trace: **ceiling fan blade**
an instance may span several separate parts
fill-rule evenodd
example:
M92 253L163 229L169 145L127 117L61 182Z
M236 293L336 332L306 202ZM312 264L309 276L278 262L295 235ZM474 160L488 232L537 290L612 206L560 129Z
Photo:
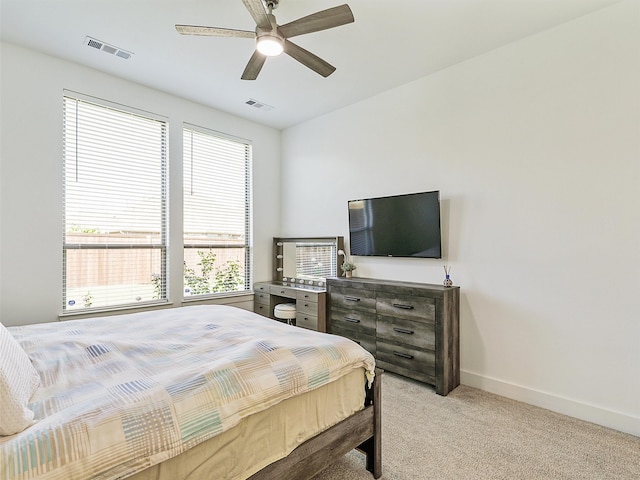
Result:
M271 29L271 23L267 14L265 10L264 5L262 0L242 0L245 6L251 15L255 22L257 26L262 29Z
M255 38L256 34L252 31L230 29L204 26L184 25L175 25L176 29L180 34L187 35L217 36L222 37L232 37Z
M284 52L293 58L322 76L327 77L333 73L336 69L336 68L310 52L288 40L285 39L284 46Z
M256 50L253 54L248 63L241 77L242 80L255 80L260 72L266 60L266 56L262 54Z
M279 27L279 31L285 38L289 38L300 35L319 31L335 27L354 22L354 18L351 10L349 6L345 4L340 6L335 7L312 14L286 24Z

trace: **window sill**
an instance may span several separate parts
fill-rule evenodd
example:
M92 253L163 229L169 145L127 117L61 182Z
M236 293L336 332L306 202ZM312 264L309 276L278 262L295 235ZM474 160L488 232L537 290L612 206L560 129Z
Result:
M58 315L58 320L61 321L75 319L89 318L103 316L108 316L126 313L135 313L145 311L149 311L161 309L171 308L175 306L174 302L163 301L161 302L148 302L143 304L133 305L128 305L110 308L105 308L85 309L69 312L63 312Z
M120 306L122 307L86 309L60 313L58 316L58 321L116 315L126 313L134 313L146 311L150 311L175 307L177 303L167 301L163 302L148 302L144 304ZM247 291L245 292L224 293L208 295L185 297L180 304L182 306L201 304L230 304L239 303L247 301L253 301L253 291Z

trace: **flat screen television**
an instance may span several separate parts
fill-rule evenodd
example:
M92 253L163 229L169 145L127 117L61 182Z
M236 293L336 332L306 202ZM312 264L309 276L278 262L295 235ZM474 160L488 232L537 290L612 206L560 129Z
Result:
M441 258L440 197L439 191L425 192L348 201L350 245L351 255L365 256L415 257L424 258Z

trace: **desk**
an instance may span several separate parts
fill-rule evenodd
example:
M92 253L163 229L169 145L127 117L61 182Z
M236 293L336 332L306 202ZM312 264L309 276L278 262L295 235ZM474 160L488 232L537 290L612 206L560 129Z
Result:
M254 285L254 312L278 321L273 315L275 306L282 303L296 303L296 326L326 333L326 288L322 287L280 282L259 282Z

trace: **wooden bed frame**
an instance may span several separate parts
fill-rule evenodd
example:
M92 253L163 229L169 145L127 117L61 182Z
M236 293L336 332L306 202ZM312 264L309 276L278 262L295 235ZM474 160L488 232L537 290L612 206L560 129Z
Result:
M366 469L372 473L374 478L378 479L382 474L381 443L381 387L383 370L377 369L372 389L367 390L365 402L365 408L300 445L286 457L269 465L250 477L249 480L282 480L283 478L299 480L308 480L339 458L355 448L363 452L366 456Z

